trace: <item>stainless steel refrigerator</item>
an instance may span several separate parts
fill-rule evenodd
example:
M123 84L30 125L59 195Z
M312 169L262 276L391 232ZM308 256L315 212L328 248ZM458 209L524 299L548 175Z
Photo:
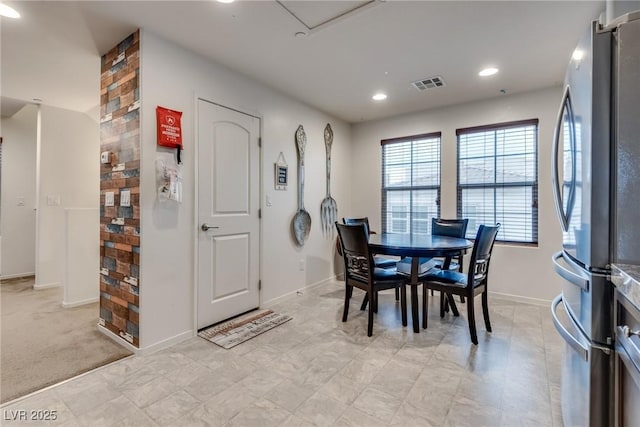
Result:
M609 279L610 263L640 264L640 12L635 12L621 17L605 27L595 21L576 47L566 73L564 93L555 131L553 169L554 190L557 210L563 232L563 249L553 256L554 269L563 279L562 292L551 305L555 327L566 343L562 363L561 395L563 419L566 427L613 426L612 357L614 337L613 320L613 286Z

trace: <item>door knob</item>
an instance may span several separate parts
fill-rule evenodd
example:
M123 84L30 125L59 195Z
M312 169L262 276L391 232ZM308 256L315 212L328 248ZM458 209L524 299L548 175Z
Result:
M218 229L221 227L215 226L211 226L205 223L203 223L201 227L202 230L204 231L208 231L210 229Z

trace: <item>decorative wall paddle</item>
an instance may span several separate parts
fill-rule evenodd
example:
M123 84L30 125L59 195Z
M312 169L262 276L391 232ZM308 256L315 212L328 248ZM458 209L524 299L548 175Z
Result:
M337 218L337 202L331 197L330 190L331 158L331 150L333 139L333 132L330 124L327 124L324 130L324 138L326 150L326 196L321 203L321 223L324 236L327 237L332 238L334 234L334 224Z
M298 158L298 209L292 221L292 225L294 236L298 245L303 246L309 235L311 224L311 218L309 214L304 208L304 157L306 142L306 135L302 125L299 125L296 131L295 135Z

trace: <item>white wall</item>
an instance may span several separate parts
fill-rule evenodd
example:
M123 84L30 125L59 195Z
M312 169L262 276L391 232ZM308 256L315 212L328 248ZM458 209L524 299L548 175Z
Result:
M35 209L36 185L36 137L37 105L27 105L12 117L2 119L2 131L3 141L1 191L1 217L2 255L0 269L0 275L4 278L16 277L33 274L35 270ZM19 198L24 199L24 204L19 206Z
M532 247L498 244L494 248L490 276L490 291L526 298L550 300L560 292L560 280L552 270L551 255L562 248L562 237L554 206L551 176L551 150L554 127L561 96L561 88L555 87L545 90L496 98L490 100L417 113L379 121L357 124L352 127L352 158L357 159L351 172L352 195L350 216L369 216L373 229L380 230L381 198L381 153L380 140L385 139L441 131L442 136L441 160L442 164L441 181L442 195L441 216L452 218L456 217L456 129L481 125L534 118L539 118L539 247Z
M263 182L262 259L262 305L307 285L326 280L334 275L334 241L322 238L319 216L320 201L325 197L325 151L323 132L326 123L330 122L335 133L332 157L332 195L337 201L340 215L348 211L351 195L349 182L351 162L350 125L277 93L256 82L165 41L143 30L141 36L142 162L141 174L140 347L145 348L192 332L194 325L194 276L193 272L194 240L197 226L194 222L195 140L195 114L196 96L262 117L262 178ZM156 148L155 109L158 105L182 111L184 180L183 202L180 206L160 205L156 202L154 161L158 155L170 155L166 150ZM308 140L306 155L305 207L312 215L312 228L309 239L303 248L297 248L290 234L290 224L297 207L296 177L297 163L294 134L298 124L303 124ZM289 190L274 191L273 166L282 150L290 169ZM306 271L298 271L299 259L305 260ZM273 206L267 207L264 200L269 196Z
M39 238L37 250L38 256L36 287L58 286L62 284L65 248L64 243L64 208L99 208L99 149L100 145L99 132L99 124L85 114L43 105L41 109L41 136L40 211L38 217ZM99 243L99 219L90 231L96 234L96 242ZM57 206L49 201L50 196L61 201ZM96 276L96 288L100 284ZM87 261L78 259L79 263Z

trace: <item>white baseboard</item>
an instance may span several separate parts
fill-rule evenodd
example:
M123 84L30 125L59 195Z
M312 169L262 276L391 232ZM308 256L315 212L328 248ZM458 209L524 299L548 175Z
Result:
M95 303L95 302L99 301L99 297L95 297L93 298L89 298L89 299L72 302L67 302L63 301L62 303L62 307L65 308L71 308L87 304Z
M106 336L111 339L116 343L124 347L135 354L139 354L140 349L136 347L119 336L114 333L110 330L104 327L99 324L96 324L98 331L102 333Z
M156 352L172 346L188 339L196 335L196 331L192 330L188 330L171 337L164 340L138 350L137 354L148 354Z
M51 282L53 283L43 284L35 284L33 288L36 290L40 290L45 289L60 287L62 286L61 283L57 282Z
M35 272L24 272L26 273L21 273L5 275L0 275L0 280L7 280L11 279L22 278L35 277Z
M339 280L337 275L336 277L335 275L330 277L308 285L285 294L267 301L264 301L261 305L261 307L266 307L271 306L295 296L299 293L312 288L334 280Z
M511 301L528 304L539 306L550 307L552 301L550 300L541 299L521 296L510 294L489 291L490 296L508 300Z
M196 335L194 331L191 330L183 332L167 339L143 348L138 348L114 333L110 330L98 324L98 330L114 341L127 349L137 355L144 355L153 353L172 346L188 339Z

